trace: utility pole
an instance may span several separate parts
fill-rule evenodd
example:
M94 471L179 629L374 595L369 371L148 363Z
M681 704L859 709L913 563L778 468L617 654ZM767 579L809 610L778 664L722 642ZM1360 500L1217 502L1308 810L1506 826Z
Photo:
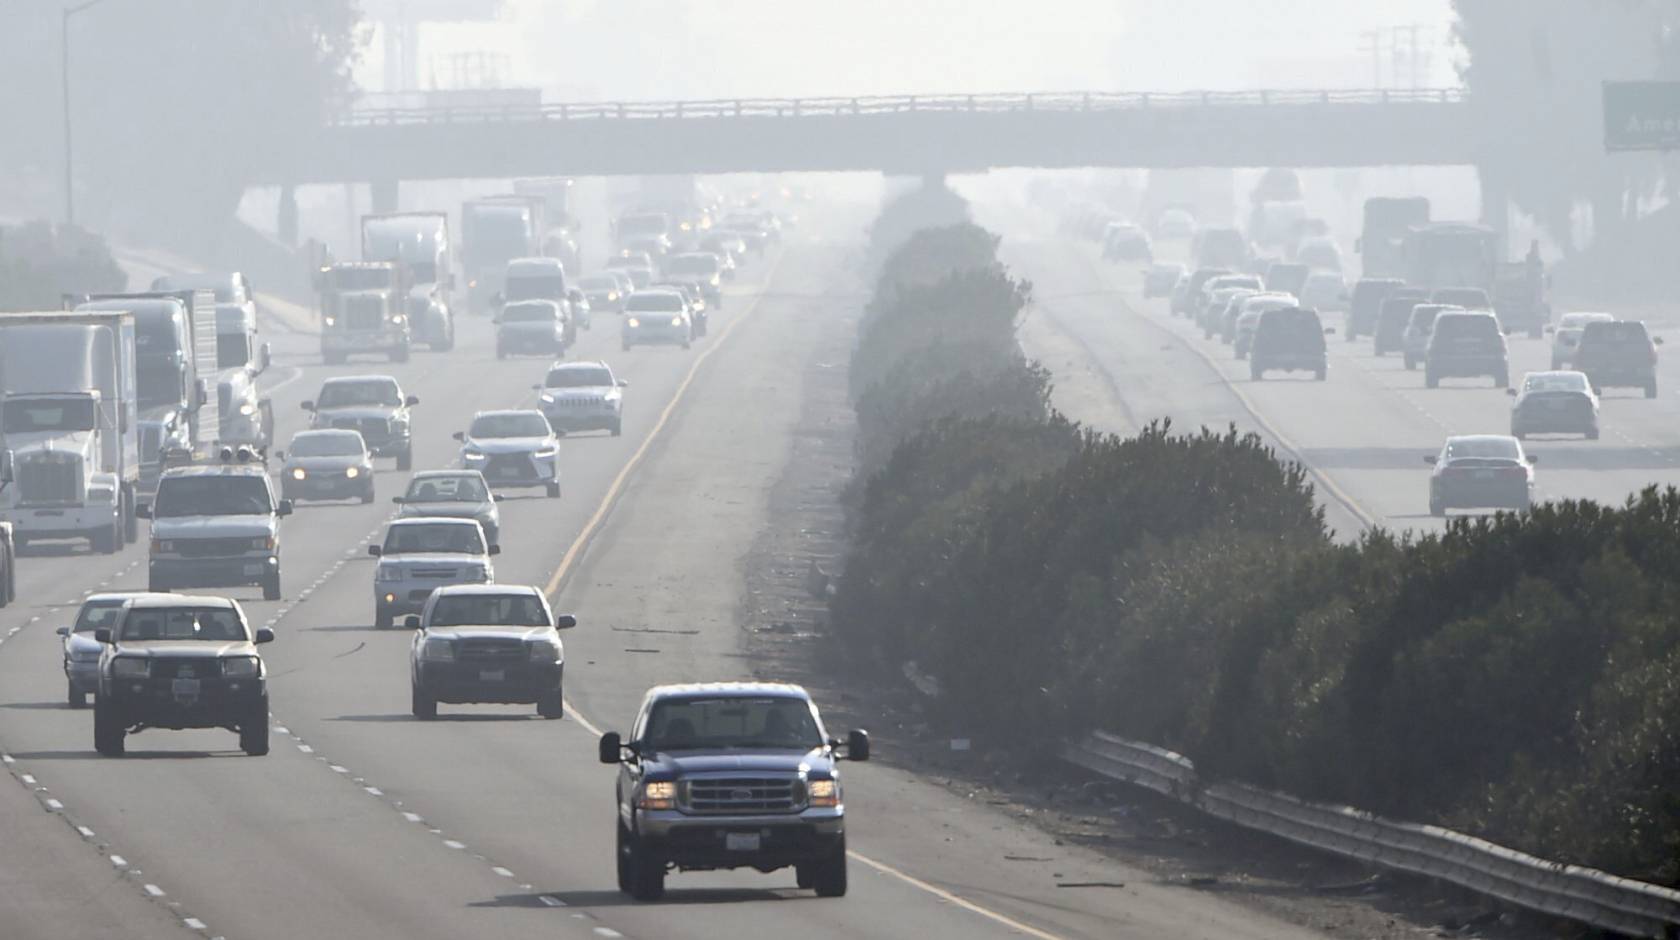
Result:
M1381 87L1381 33L1374 29L1361 32L1361 52L1368 52L1371 58L1372 72L1372 82L1371 87L1375 89Z
M61 15L61 85L63 140L63 183L66 226L75 224L75 214L73 180L73 148L70 82L71 67L70 48L70 27L73 16L101 3L106 0L86 0L82 3L64 8Z

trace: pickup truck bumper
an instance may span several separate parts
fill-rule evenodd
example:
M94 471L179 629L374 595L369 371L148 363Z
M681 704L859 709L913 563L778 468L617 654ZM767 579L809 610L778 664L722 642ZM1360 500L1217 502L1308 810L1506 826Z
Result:
M676 811L636 810L636 828L642 848L684 869L696 870L750 867L763 871L828 859L844 837L844 817L842 809L821 809L788 816L693 816Z
M562 687L563 664L558 662L504 663L459 662L453 663L423 662L417 665L417 686L439 702L450 704L533 704Z
M63 539L89 537L96 533L108 532L119 517L117 504L85 504L78 506L15 507L0 510L0 521L13 523L15 539Z
M125 725L172 729L209 728L233 728L250 721L267 721L266 678L230 679L215 677L187 680L147 677L134 679L105 678L98 692L104 708L106 702L117 711Z
M229 557L181 558L151 558L149 562L149 575L151 584L171 587L230 587L261 584L278 573L280 563L277 555L264 553Z

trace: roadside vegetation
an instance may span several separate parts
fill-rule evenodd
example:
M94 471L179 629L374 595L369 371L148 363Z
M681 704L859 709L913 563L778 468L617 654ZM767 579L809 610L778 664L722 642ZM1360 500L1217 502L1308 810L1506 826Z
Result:
M126 289L127 279L104 240L96 235L75 227L55 227L46 222L32 222L20 226L0 227L0 310L52 310L61 307L61 295L66 292L112 292Z
M1163 421L1128 439L1086 431L1052 411L1047 372L1020 354L1013 327L1031 292L997 261L997 238L968 222L918 231L881 254L880 275L862 325L850 381L860 429L850 555L833 603L834 632L853 662L884 677L931 677L930 717L984 743L1040 758L1061 739L1096 727L1186 752L1205 773L1467 830L1538 853L1663 883L1680 880L1680 590L1680 492L1649 490L1618 508L1583 502L1544 503L1529 515L1455 519L1445 534L1407 541L1379 531L1352 545L1332 542L1307 475L1249 435L1201 430L1185 435Z

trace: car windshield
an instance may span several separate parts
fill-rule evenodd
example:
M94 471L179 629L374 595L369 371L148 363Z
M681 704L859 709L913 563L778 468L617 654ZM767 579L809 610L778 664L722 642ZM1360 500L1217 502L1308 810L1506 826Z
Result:
M728 697L724 698L674 698L656 703L648 719L644 744L654 750L672 751L706 749L744 749L765 748L807 750L822 747L823 741L809 703L801 699L782 697Z
M719 264L715 256L708 254L684 254L672 259L667 266L667 272L674 274L687 274L708 275L718 272Z
M611 386L615 384L610 371L603 367L569 367L551 370L546 377L545 385L549 388L566 388Z
M1563 315L1559 324L1559 329L1580 329L1590 322L1598 322L1608 320L1608 315L1588 313L1571 313Z
M552 625L549 616L541 599L529 593L499 595L477 594L453 594L439 597L432 609L429 622L429 627L486 626L546 627Z
M89 431L96 427L96 407L92 398L40 399L17 398L5 400L0 424L7 434L42 432Z
M531 323L552 322L559 318L556 306L546 303L517 303L505 306L500 317L504 323Z
M1450 462L1467 459L1476 460L1495 460L1518 461L1521 456L1520 447L1513 438L1495 437L1467 438L1450 440L1446 446L1445 461Z
M551 299L563 296L565 289L565 278L561 273L552 275L520 275L506 279L505 299L509 301L536 299Z
M210 515L265 515L273 512L274 508L266 478L253 475L197 475L167 478L161 481L152 509L156 518L165 518Z
M431 502L481 502L487 499L487 492L484 483L477 475L458 475L435 477L420 477L412 480L404 498L408 501Z
M683 311L684 299L676 293L660 292L634 294L627 303L627 312L655 312L674 313Z
M1588 325L1583 334L1583 339L1599 343L1645 345L1648 341L1648 335L1642 322L1633 321L1617 321L1615 322L1599 322Z
M1589 388L1588 380L1583 373L1542 373L1526 375L1523 387L1524 392L1552 392L1556 391L1573 392L1586 392Z
M116 639L123 641L174 640L237 641L249 639L245 625L237 612L229 608L151 608L129 609L123 619Z
M669 223L665 214L651 213L650 214L628 215L621 218L618 227L619 235L624 238L663 235L669 230Z
M600 275L596 275L581 278L578 285L587 292L610 292L618 290L619 286L617 279Z
M522 412L481 415L475 418L468 433L469 437L482 439L491 438L512 438L547 437L552 431L545 417L540 412Z
M388 530L382 549L382 555L412 553L451 553L484 554L484 544L477 524L429 523L409 525L392 525Z
M323 386L316 403L319 408L366 406L399 406L401 402L400 391L395 381L390 379L376 379L365 381L327 383Z
M90 600L84 603L79 612L72 632L82 633L112 626L120 615L126 598L109 598L98 600Z
M288 453L296 457L360 456L365 452L365 446L359 433L352 431L334 431L332 432L309 432L301 433L293 437Z
M1493 338L1500 336L1497 322L1492 316L1456 313L1447 313L1438 317L1435 323L1435 332L1443 339L1464 337Z

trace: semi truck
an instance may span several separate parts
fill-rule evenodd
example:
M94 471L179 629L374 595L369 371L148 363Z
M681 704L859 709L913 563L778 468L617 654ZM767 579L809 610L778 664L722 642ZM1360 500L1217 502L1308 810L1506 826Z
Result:
M507 263L514 259L543 255L543 236L546 230L544 201L541 197L508 194L469 200L461 208L462 244L462 264L468 287L468 309L475 314L485 315L495 311L494 297L505 290L504 277Z
M383 354L396 363L408 361L413 334L404 306L404 298L410 296L408 277L411 267L397 262L348 262L328 266L318 276L322 360L329 365L343 363L350 354Z
M0 492L0 516L12 525L14 538L19 542L86 539L94 552L112 553L138 537L136 510L139 482L136 322L131 312L99 310L0 314L0 429L13 483Z
M442 212L398 212L366 215L361 219L362 257L363 262L388 262L404 268L404 290L399 296L414 341L424 343L436 351L452 350L455 340L455 258L447 214Z
M1462 287L1482 289L1490 299L1501 325L1507 332L1523 331L1538 339L1551 320L1551 309L1546 297L1547 279L1536 243L1530 246L1527 256L1521 261L1506 261L1502 236L1489 226L1465 222L1441 222L1411 228L1403 242L1404 276L1410 285L1431 290Z
M567 271L575 275L582 272L581 250L578 238L580 223L572 211L571 196L575 180L565 177L520 178L513 182L513 192L518 195L543 199L546 228L542 238L542 254L560 260Z
M1366 200L1363 207L1363 224L1361 234L1355 245L1356 251L1362 255L1362 276L1370 278L1403 277L1406 273L1407 262L1405 244L1408 234L1415 228L1428 225L1431 219L1431 203L1425 197L1374 197Z

